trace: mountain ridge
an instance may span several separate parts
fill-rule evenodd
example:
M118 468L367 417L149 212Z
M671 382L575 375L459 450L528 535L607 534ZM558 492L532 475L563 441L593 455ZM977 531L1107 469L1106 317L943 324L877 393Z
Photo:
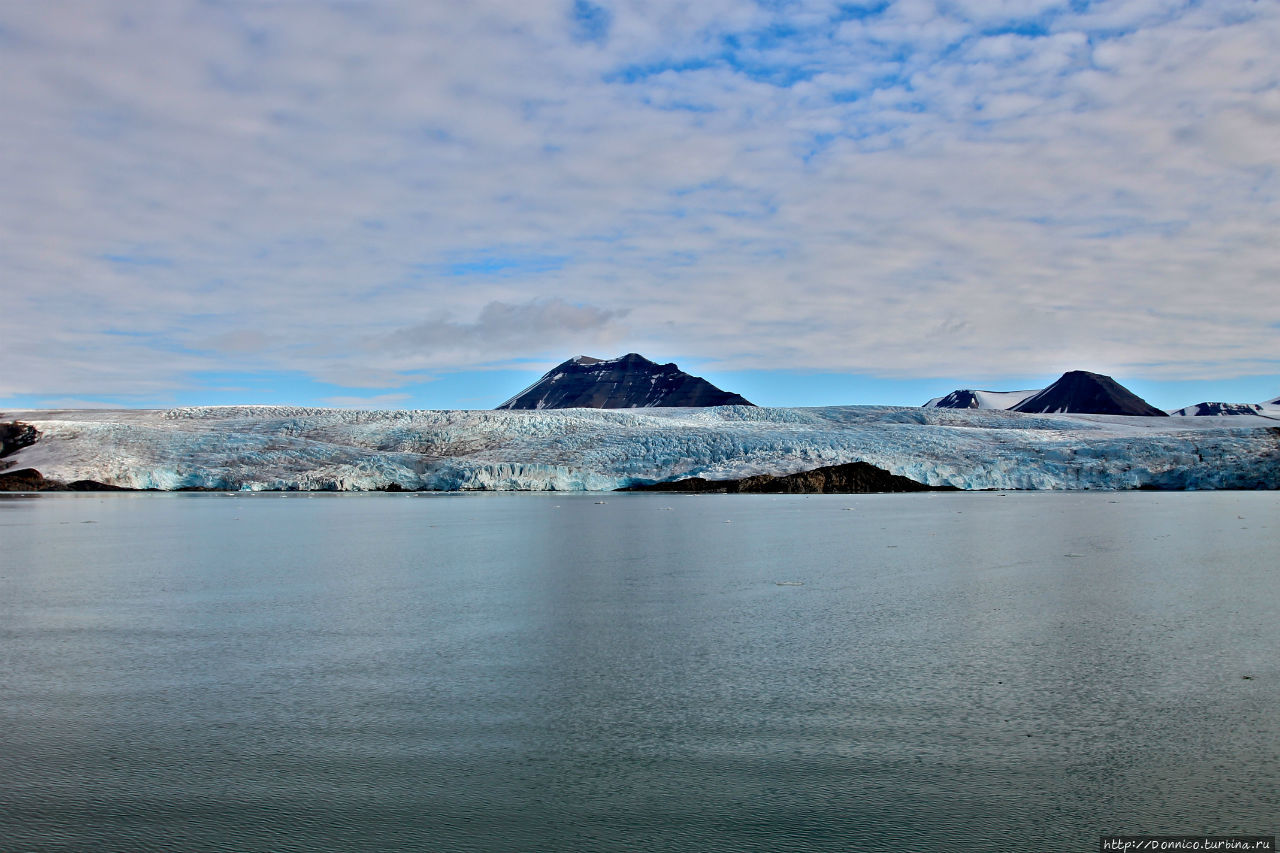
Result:
M983 408L1042 414L1098 414L1157 417L1167 417L1168 413L1153 406L1107 375L1076 370L1066 372L1052 384L1037 391L997 392L960 389L942 397L934 398L923 405L928 408Z
M1280 407L1266 403L1259 404L1249 403L1231 403L1217 401L1213 402L1202 402L1168 412L1171 416L1184 417L1222 417L1248 415L1263 417L1280 418Z
M1040 389L1007 392L970 389L959 389L943 396L931 399L923 405L927 408L1007 409L1038 393Z

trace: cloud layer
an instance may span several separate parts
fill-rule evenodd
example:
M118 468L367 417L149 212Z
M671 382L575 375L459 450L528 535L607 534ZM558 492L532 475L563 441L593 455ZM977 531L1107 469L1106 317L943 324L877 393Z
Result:
M1280 6L1256 2L919 0L862 3L621 0L614 2L146 2L142 0L48 0L0 9L0 259L4 358L0 394L154 395L203 371L298 371L351 388L393 388L430 372L625 349L701 359L725 369L815 369L895 376L1053 372L1071 367L1165 379L1280 373Z

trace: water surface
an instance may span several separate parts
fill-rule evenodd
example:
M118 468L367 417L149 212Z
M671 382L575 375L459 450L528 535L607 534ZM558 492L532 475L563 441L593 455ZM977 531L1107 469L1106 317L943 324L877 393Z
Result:
M616 851L1095 850L1098 834L1275 833L1280 806L1280 497L1273 493L985 493L857 496L503 495L48 495L0 499L0 839L12 850L354 851Z

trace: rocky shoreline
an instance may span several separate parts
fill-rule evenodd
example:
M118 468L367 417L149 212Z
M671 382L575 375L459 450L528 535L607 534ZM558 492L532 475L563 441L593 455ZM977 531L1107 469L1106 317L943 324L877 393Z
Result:
M45 478L37 469L26 468L12 471L0 472L0 492L35 492L64 491L79 492L130 491L134 490L90 480L80 480L65 482Z
M730 480L709 480L699 477L625 487L616 491L642 491L718 493L834 494L897 493L928 491L957 491L954 486L930 486L889 472L865 462L853 462L779 476L765 474Z
M953 486L930 486L893 474L866 463L859 462L819 468L784 476L762 475L730 480L709 480L699 477L620 488L619 492L650 492L720 493L833 494L900 493L928 491L958 491ZM131 489L90 480L64 482L46 478L35 468L0 472L0 492L88 492L161 491L156 489ZM439 490L408 490L396 482L372 491L396 493ZM183 492L222 492L228 490L208 487L183 487L172 491Z

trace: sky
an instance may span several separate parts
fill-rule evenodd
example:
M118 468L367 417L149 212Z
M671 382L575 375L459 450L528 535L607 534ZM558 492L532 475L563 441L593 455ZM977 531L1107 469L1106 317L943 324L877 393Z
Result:
M1252 403L1280 395L1280 4L1266 0L489 0L13 0L0 9L0 408L258 403L407 408L491 408L567 357L638 352L699 374L762 405L917 404L957 388L1036 389L1072 368L1107 373L1164 409L1212 399Z

